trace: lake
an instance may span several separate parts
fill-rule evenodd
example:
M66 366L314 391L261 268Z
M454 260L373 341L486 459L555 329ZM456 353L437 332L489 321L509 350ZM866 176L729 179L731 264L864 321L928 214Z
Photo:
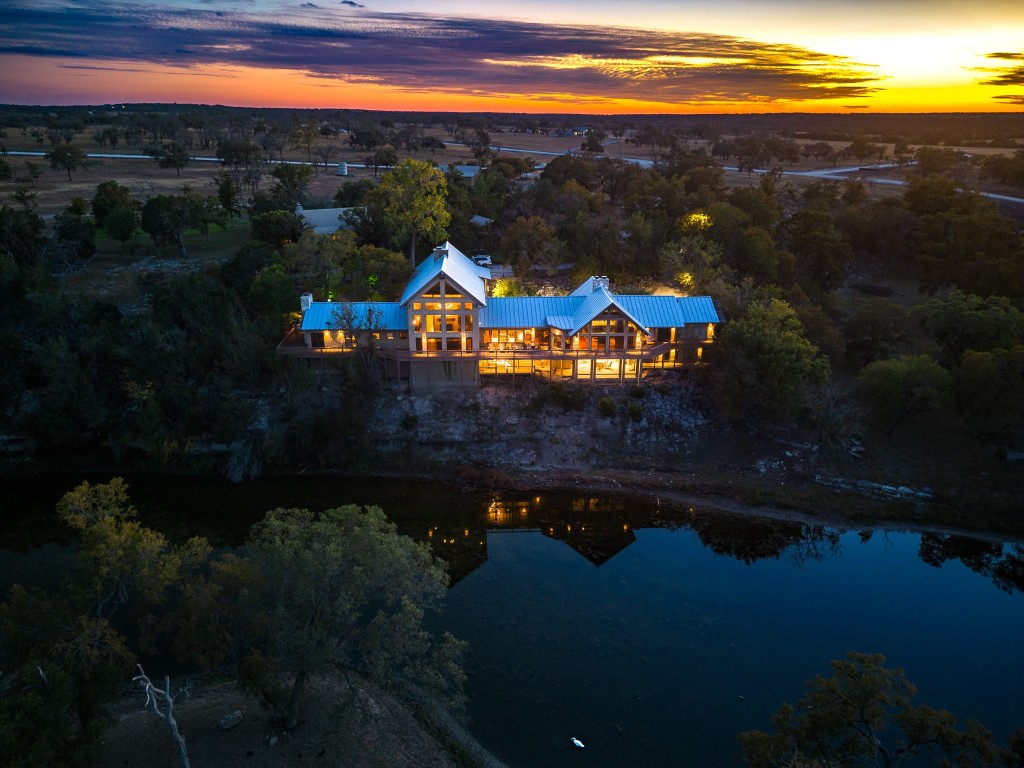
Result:
M219 547L241 543L247 527L273 506L329 507L351 502L382 505L403 532L428 541L450 562L453 580L444 614L433 623L470 642L467 659L470 728L487 748L512 766L613 765L739 766L737 733L752 728L766 729L771 712L801 696L804 680L830 671L829 661L852 651L880 652L919 686L917 701L982 721L1002 740L1024 717L1024 546L961 536L877 531L850 531L623 497L554 493L468 493L449 483L320 477L272 478L236 487L215 478L128 476L131 495L145 523L179 539L199 531ZM0 481L0 495L8 512L0 529L0 587L17 580L45 583L71 555L54 524L53 503L79 480L61 477ZM573 735L587 744L583 751L567 746Z

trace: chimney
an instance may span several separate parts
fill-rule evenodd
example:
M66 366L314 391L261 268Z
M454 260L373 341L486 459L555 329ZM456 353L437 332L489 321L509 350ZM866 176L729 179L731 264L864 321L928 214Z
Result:
M592 278L595 291L598 287L602 287L608 291L610 288L610 282L608 276L596 276Z
M305 293L300 296L300 303L301 311L303 314L310 309L311 305L313 301L313 297L312 293Z
M435 247L432 254L435 261L443 259L447 254L447 250L443 245Z

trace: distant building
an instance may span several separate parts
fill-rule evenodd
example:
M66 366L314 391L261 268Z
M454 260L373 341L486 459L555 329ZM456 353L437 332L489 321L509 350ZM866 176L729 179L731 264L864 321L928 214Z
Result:
M305 225L311 228L318 234L330 234L348 226L341 217L353 208L349 207L316 209L304 209L302 205L297 205L294 213L303 220Z
M528 376L546 379L607 384L639 383L649 371L693 366L701 363L705 347L713 343L721 318L711 298L612 294L607 277L592 276L567 296L499 298L488 295L489 269L475 264L450 243L444 243L416 268L399 302L317 302L308 294L302 298L302 322L277 346L280 354L307 357L342 354L370 346L383 361L387 377L408 379L413 391L476 388L484 377L496 376Z

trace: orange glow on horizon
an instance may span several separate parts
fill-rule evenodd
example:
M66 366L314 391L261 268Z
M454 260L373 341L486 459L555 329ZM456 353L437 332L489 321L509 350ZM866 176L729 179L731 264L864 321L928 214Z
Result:
M1021 112L1021 106L992 99L1006 90L974 83L967 75L958 83L917 82L902 85L882 79L880 89L869 97L802 100L739 100L725 98L671 103L638 97L626 99L565 93L513 94L446 90L428 91L402 88L365 78L357 80L331 79L296 70L226 65L209 65L190 68L151 64L129 66L117 61L90 60L84 65L65 58L14 55L5 57L5 70L13 80L35 83L31 99L40 104L167 103L218 104L243 107L358 109L391 111L485 112L580 114L691 114L801 112L812 113L928 112Z

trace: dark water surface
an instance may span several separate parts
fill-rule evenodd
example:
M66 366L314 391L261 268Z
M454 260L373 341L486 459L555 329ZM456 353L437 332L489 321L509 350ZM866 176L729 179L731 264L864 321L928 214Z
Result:
M920 690L918 700L985 723L1001 740L1024 719L1024 546L934 534L851 531L619 498L547 493L543 495L466 493L449 483L309 477L267 479L237 487L209 477L128 476L131 495L145 523L177 539L199 532L221 547L240 544L248 526L274 506L325 508L351 502L380 504L403 532L428 541L450 562L453 581L444 615L435 623L471 643L467 658L470 726L485 745L512 766L737 766L739 731L765 727L779 703L799 698L804 680L829 671L828 661L853 650L884 653L891 666L902 666ZM0 481L0 588L16 581L48 582L71 555L52 514L55 501L80 479L60 477ZM587 744L582 752L567 748L571 735Z

